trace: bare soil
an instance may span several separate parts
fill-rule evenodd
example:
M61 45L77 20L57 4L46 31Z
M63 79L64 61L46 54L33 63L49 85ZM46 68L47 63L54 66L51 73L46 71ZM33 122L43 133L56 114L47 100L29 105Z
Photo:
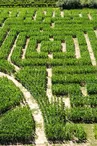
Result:
M78 40L77 38L73 38L74 43L75 47L75 54L77 59L79 59L81 57L79 45Z
M96 61L92 47L89 39L88 34L84 34L86 40L87 46L87 48L89 52L91 61L93 66L96 66Z
M27 49L30 39L31 38L27 38L25 48L21 51L23 51L22 58L23 59L25 59L25 57Z

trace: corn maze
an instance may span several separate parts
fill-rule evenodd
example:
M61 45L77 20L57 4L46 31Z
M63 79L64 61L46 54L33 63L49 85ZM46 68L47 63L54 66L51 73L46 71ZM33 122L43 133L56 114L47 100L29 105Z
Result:
M62 11L57 8L0 8L0 144L32 144L46 146L54 143L71 145L69 144L71 143L75 145L88 146L96 146L97 144L97 79L97 10L92 9L74 10L66 10Z

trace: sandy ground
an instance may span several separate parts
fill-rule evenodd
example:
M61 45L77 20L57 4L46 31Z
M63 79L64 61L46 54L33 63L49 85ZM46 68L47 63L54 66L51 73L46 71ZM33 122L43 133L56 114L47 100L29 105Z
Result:
M34 17L33 15L33 20L36 20L37 14L37 13L36 11Z
M52 68L47 68L47 76L48 74L47 79L47 89L46 93L50 103L52 102L52 96L53 98L52 91Z
M61 16L63 19L64 15L64 12L62 10L61 12Z
M13 52L15 47L16 47L16 43L18 39L19 35L18 35L12 47L7 60L8 60L9 63L13 66L14 66L16 72L20 70L20 68L14 64L12 63L11 58Z
M86 86L85 87L81 87L81 91L83 95L84 96L88 96L88 94Z
M66 52L66 43L64 42L65 43L61 43L62 48L62 52Z
M47 13L46 11L43 12L45 16Z
M17 81L13 76L10 76L1 72L0 73L0 77L6 77L10 80L20 89L23 94L26 101L32 112L32 115L36 123L36 135L35 142L37 146L38 144L45 145L43 144L47 143L47 141L44 130L44 121L42 115L42 114L38 105L35 99L34 98L26 88L22 86L22 84Z
M52 16L54 19L55 15L55 11L54 10Z
M54 28L55 27L55 23L51 23L51 28Z
M82 17L82 14L80 12L79 17Z
M53 59L53 54L51 53L52 54L48 54L48 58Z
M89 34L84 34L86 41L88 50L90 55L91 61L93 66L96 66L96 61L92 47L90 43L90 41L88 35Z
M91 14L89 12L88 16L89 20L92 20Z
M36 49L38 53L40 53L41 43L38 43L37 45L37 49Z
M62 97L63 101L63 102L65 105L65 107L70 108L71 107L70 102L70 98L68 97Z
M31 38L27 38L25 48L23 50L22 59L25 59L25 57L27 49L30 39Z
M51 41L54 41L54 38L53 37L48 39Z
M78 40L77 38L73 38L74 43L75 47L75 54L77 59L79 59L81 57L79 45Z

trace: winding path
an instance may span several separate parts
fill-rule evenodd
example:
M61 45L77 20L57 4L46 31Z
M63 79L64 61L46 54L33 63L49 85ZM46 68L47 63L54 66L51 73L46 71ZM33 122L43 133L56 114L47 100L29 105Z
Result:
M34 98L26 88L19 82L13 77L15 76L11 76L7 74L0 72L0 77L6 77L14 83L21 91L22 92L27 103L32 112L32 114L36 124L36 131L35 144L38 145L42 145L47 144L47 141L46 136L44 130L45 132L44 127L44 122L41 110L40 109L38 104Z

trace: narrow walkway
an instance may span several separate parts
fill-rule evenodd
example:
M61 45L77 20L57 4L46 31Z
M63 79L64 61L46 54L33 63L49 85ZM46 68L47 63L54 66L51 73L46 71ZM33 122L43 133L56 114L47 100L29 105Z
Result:
M96 66L96 61L92 47L89 39L88 34L84 34L86 41L88 50L90 55L91 61L93 66Z
M48 98L50 103L51 103L53 99L52 88L52 68L48 68L46 69L47 73L47 87L46 94ZM53 59L53 54L52 53L48 53L48 58Z
M52 37L48 39L51 41L54 41L54 38Z
M11 58L13 52L15 47L16 47L16 43L18 39L19 35L20 34L18 34L16 39L12 47L7 60L8 60L9 63L14 67L16 72L20 70L20 68L14 64L12 63Z
M54 10L52 16L54 19L55 15L55 11Z
M70 97L62 97L62 100L65 105L66 108L70 108L71 106L70 101Z
M51 23L51 28L54 28L55 27L55 23L53 23L55 22Z
M46 94L48 98L50 103L52 102L52 95L53 97L52 92L52 78L51 80L52 76L52 68L47 68L46 72L47 70L47 89Z
M87 87L85 86L80 88L83 96L88 96Z
M48 54L48 58L53 59L53 55L54 54L50 53Z
M61 43L62 48L62 52L66 52L66 43L64 42Z
M39 43L38 42L37 47L36 49L38 53L40 53L41 43Z
M92 20L92 17L90 13L88 15L89 20Z
M79 17L82 18L82 14L80 12Z
M64 15L64 11L61 11L61 16L63 19Z
M33 20L36 20L37 14L37 13L36 11L33 17Z
M35 144L38 145L40 144L43 145L45 144L46 146L47 140L45 134L44 123L43 116L42 118L42 113L40 109L38 104L34 98L26 88L12 76L10 76L4 73L0 72L0 77L6 77L14 83L21 91L22 92L27 103L32 112L32 116L33 116L36 123L36 131Z
M77 59L79 59L81 57L80 52L80 50L78 40L77 38L73 38L75 49L75 54Z
M47 13L47 11L42 12L44 13L45 16Z
M23 51L22 58L23 59L25 59L25 57L27 49L30 39L31 38L27 38L25 48L21 51Z
M9 17L11 17L11 13L13 12L9 11Z

